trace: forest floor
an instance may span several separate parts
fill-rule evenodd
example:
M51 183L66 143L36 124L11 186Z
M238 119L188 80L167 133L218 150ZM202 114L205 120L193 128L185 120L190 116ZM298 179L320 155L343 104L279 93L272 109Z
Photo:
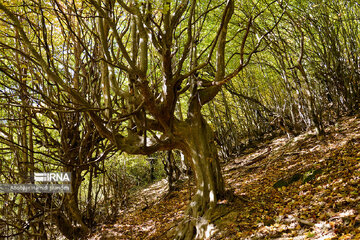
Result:
M256 147L245 151L242 155L223 164L223 172L227 188L234 192L236 198L217 202L219 207L214 221L218 231L213 235L212 239L277 239L281 240L322 239L360 239L360 116L343 117L335 126L327 127L325 136L319 137L310 131L293 138L281 137L262 143ZM194 192L193 184L189 189L189 182L185 181L178 185L178 190L166 196L167 189L166 180L154 184L149 187L138 192L132 196L133 206L126 211L122 211L116 224L102 225L90 239L172 239L171 234L181 219L185 217L184 211L188 204L190 195Z

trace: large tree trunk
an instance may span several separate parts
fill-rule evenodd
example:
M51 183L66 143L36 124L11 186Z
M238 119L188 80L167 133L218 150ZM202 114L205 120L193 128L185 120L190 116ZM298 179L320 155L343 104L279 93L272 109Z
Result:
M83 216L80 209L79 210L78 194L81 183L81 171L72 171L72 180L71 184L72 189L72 193L65 194L62 208L61 208L55 213L54 222L60 231L66 238L71 239L79 239L84 238L90 233L90 229L83 219ZM65 169L65 171L70 171L69 169Z
M211 223L212 212L216 206L218 198L224 195L224 183L221 172L219 161L215 144L213 131L200 114L196 117L190 119L185 142L185 146L184 153L190 162L195 174L197 191L191 201L190 205L187 210L187 215L179 227L176 239L204 239L210 236L214 227Z
M54 215L53 219L52 219L62 234L68 239L80 239L85 238L88 233L89 235L90 230L83 224L79 226L74 225L70 217L66 216L63 212L59 211L54 214Z

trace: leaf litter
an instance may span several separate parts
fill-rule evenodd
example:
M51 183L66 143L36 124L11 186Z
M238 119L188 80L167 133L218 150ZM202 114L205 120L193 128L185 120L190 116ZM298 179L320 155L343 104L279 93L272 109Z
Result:
M218 201L219 207L213 217L217 230L211 239L270 239L287 240L318 239L324 240L337 239L341 240L360 239L360 116L343 117L335 126L327 127L325 136L317 136L314 132L310 131L290 139L284 136L261 144L254 148L248 149L238 157L223 163L223 173L227 188L234 193L231 199ZM178 222L185 217L184 212L189 202L190 196L194 191L194 184L184 180L178 186L178 190L168 195L166 182L164 180L134 194L131 201L133 205L120 213L117 223L99 226L90 239L171 239Z

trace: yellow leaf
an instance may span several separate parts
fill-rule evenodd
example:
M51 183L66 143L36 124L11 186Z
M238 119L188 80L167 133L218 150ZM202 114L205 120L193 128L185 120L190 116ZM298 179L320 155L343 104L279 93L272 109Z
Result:
M352 239L353 234L352 236L352 234L347 234L342 236L338 239L341 240L348 240Z

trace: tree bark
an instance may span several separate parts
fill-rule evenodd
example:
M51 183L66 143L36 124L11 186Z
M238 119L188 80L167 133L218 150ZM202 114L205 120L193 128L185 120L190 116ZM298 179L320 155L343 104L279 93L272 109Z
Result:
M79 171L72 171L72 194L66 194L64 198L63 205L63 209L59 210L55 215L54 222L60 231L66 238L71 239L79 239L84 238L90 233L90 229L83 220L83 216L79 208L78 198L78 194L81 182L81 175Z
M176 239L204 239L210 236L214 227L211 223L211 219L212 213L216 206L218 198L224 195L225 189L220 167L218 156L214 140L215 140L213 131L198 111L198 114L193 115L188 121L189 125L187 127L188 130L184 140L185 146L183 150L184 154L189 161L192 168L195 174L196 184L197 191L193 197L189 206L186 212L188 216L183 221L178 228Z

